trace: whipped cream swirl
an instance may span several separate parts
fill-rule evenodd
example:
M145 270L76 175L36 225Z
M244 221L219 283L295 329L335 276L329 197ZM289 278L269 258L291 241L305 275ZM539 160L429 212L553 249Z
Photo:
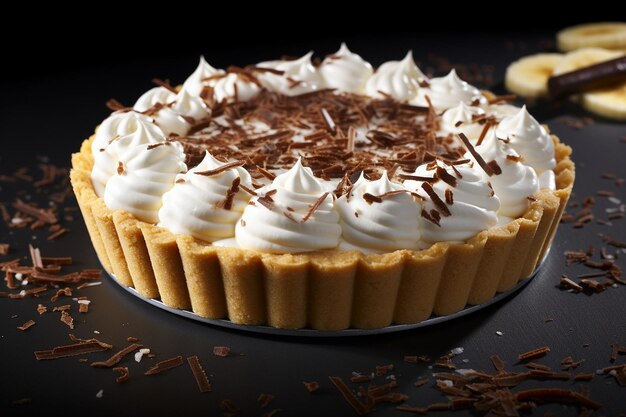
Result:
M388 252L400 249L419 249L420 233L418 223L420 205L402 184L390 182L385 171L379 180L370 181L361 176L358 181L354 183L349 193L342 196L335 203L341 219L342 239L338 249L349 250L355 249L365 252ZM381 201L372 201L372 197Z
M176 96L174 101L169 105L159 110L154 116L155 122L163 131L167 135L175 135L182 136L186 135L192 125L201 121L208 119L211 115L211 111L200 97L190 94L184 87Z
M548 170L552 170L556 165L556 161L554 155L554 144L550 135L546 130L534 117L530 115L524 105L516 114L505 118L498 124L496 131L497 137L507 140L510 147L516 150L523 159L524 163L534 168L538 174Z
M350 51L345 43L342 43L339 50L334 54L326 57L322 63L319 71L324 78L325 83L327 87L334 88L338 90L358 94L364 94L367 81L372 76L373 72L372 66L358 55Z
M368 81L366 87L366 92L370 97L379 98L383 98L387 95L395 99L402 101L408 101L414 98L420 89L420 83L427 80L427 78L416 65L410 50L402 61L390 61L382 64Z
M166 105L174 101L176 97L176 93L162 86L158 86L151 89L144 93L136 102L133 107L133 109L139 112L143 112L151 108L157 104Z
M92 182L97 195L103 197L106 183L115 173L118 166L118 161L133 147L144 144L155 144L167 140L161 130L151 122L151 118L135 112L128 112L124 113L115 113L104 121L99 127L92 145L92 151L94 159L94 164L91 175Z
M324 88L325 84L321 74L312 63L311 59L313 52L311 51L297 60L284 60L268 61L257 64L257 67L277 70L282 72L281 75L270 72L259 72L258 77L263 86L269 90L275 92L290 96L302 94Z
M186 80L183 85L183 89L188 91L192 96L200 96L203 90L207 86L211 86L213 81L208 79L214 75L224 73L224 71L216 69L209 64L207 62L203 56L201 56L199 63L196 69Z
M410 175L429 178L440 178L434 182L428 182L441 203L445 204L450 214L442 213L439 205L435 204L432 198L424 189L425 181L413 180L404 181L404 187L416 192L424 198L423 207L425 213L419 217L422 237L422 241L429 244L440 242L462 242L495 225L498 221L497 212L500 206L500 201L489 184L476 169L466 164L455 166L456 171L450 166L438 162L436 165L422 164ZM448 182L441 179L444 175Z
M455 134L464 133L472 143L476 142L483 130L485 124L476 123L476 119L486 114L482 108L475 106L470 106L461 101L455 106L445 111L442 117L442 121L441 126L444 132Z
M117 173L108 180L104 194L104 199L108 208L112 210L120 209L128 211L140 220L155 224L158 220L158 212L162 202L162 195L173 187L177 174L186 171L185 158L182 145L177 142L163 142L156 145L140 145L130 148L125 154L120 157Z
M487 100L477 88L460 79L453 68L449 74L444 77L430 79L428 88L421 88L412 103L424 107L428 106L427 95L430 100L434 108L439 111L451 108L458 105L459 101L461 101L468 105L476 103L483 105L487 104Z
M237 166L219 172L219 168L228 164L216 159L207 151L201 163L184 174L178 174L174 187L162 196L163 204L158 213L159 225L167 229L174 234L187 234L209 242L234 236L236 224L250 199L250 195L239 186L242 185L253 190L251 177L244 168ZM207 171L217 171L212 175L202 175Z
M257 191L259 196L253 197L236 226L236 241L239 247L265 252L282 253L302 252L336 248L339 243L341 228L339 224L339 215L333 205L334 195L324 191L324 187L308 167L304 167L299 159L290 170L276 177L272 183Z
M254 82L244 79L236 73L229 73L215 80L213 88L214 88L214 96L217 101L221 101L225 100L230 101L247 101L257 96L262 89Z
M537 175L532 167L525 165L518 161L519 155L514 149L508 146L496 136L495 128L488 132L481 145L474 147L487 164L495 160L501 171L500 175L496 174L490 176L483 172L484 178L490 182L501 203L498 215L510 218L520 217L528 207L530 202L529 197L533 196L539 189L539 185ZM471 153L467 152L465 157L475 160Z

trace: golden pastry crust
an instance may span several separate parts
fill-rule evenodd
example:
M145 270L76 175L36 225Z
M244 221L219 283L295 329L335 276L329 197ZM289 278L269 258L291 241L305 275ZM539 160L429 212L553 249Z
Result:
M237 324L264 325L287 329L310 328L321 330L340 330L348 328L377 329L396 323L417 323L431 316L456 313L469 304L481 304L530 276L548 251L574 183L575 167L570 158L571 149L553 136L557 165L555 169L557 191L540 190L524 215L508 224L481 232L463 244L438 243L422 251L400 250L391 253L366 255L357 251L330 251L295 254L268 254L244 249L217 247L189 236L176 236L164 229L135 219L130 213L121 210L111 211L95 193L90 176L93 163L91 148L92 137L84 142L79 153L72 155L71 182L96 252L105 269L116 276L121 284L134 287L145 298L159 298L170 307L186 309L209 319L227 319Z

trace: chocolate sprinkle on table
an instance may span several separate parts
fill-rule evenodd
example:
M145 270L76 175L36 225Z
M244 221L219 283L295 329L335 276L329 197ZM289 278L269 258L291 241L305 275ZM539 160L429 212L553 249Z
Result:
M183 360L181 355L159 362L155 365L149 368L143 375L155 375L168 370L183 365Z
M105 361L92 362L91 365L93 367L97 367L101 368L106 367L111 367L115 365L121 361L125 356L142 347L144 347L140 344L135 344L130 345L123 349L119 351Z
M191 369L197 384L198 388L201 393L206 393L211 391L212 389L211 385L207 377L205 372L200 363L197 355L192 355L194 356L187 357L187 361Z

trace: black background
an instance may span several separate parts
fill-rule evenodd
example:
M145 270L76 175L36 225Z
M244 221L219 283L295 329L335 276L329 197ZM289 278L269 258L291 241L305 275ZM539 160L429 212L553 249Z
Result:
M409 404L422 405L444 399L432 386L413 388L411 383L419 377L431 378L432 369L402 362L403 354L439 356L460 345L466 351L455 360L460 367L491 370L488 357L497 352L511 369L522 370L515 362L518 353L547 344L553 350L542 362L558 369L562 357L586 358L579 371L588 373L609 365L610 342L626 343L624 288L610 289L599 295L574 295L555 288L561 274L575 275L580 269L565 266L562 251L602 245L597 233L609 233L620 239L626 236L626 221L621 220L612 228L591 224L581 231L563 224L541 273L517 296L475 314L441 325L405 333L347 339L310 339L261 336L220 329L173 316L139 301L105 279L102 286L84 290L93 302L88 316L77 315L76 335L89 338L97 329L101 338L123 348L127 336L136 336L159 356L136 365L129 357L122 364L131 368L131 379L126 385L116 385L112 371L94 369L73 359L36 363L32 351L68 343L66 327L51 313L38 317L33 309L40 300L0 300L0 348L4 364L0 381L0 407L16 415L63 412L67 415L140 415L219 415L219 401L229 397L243 409L241 415L263 415L255 400L262 391L277 396L269 408L282 408L282 415L354 415L326 379L333 374L348 380L353 371L370 372L378 364L395 363L400 392L409 394ZM453 16L444 20L437 14L398 10L399 22L371 8L369 16L348 21L324 8L314 23L282 18L253 27L237 13L149 13L137 28L124 14L123 5L116 5L117 15L102 24L88 20L99 11L89 12L77 25L53 19L36 29L44 33L33 44L15 32L6 40L4 70L9 71L3 93L0 174L26 164L36 173L36 154L48 154L54 163L68 166L70 153L78 150L79 144L108 113L103 103L112 96L129 105L150 86L151 77L171 78L173 83L182 82L195 67L200 52L215 66L242 65L286 54L300 55L313 48L322 55L336 51L341 40L374 64L401 57L411 48L423 66L430 66L429 54L448 57L453 62L495 66L496 84L489 87L501 92L504 67L514 58L544 49L558 28L594 17L590 11L547 23L534 11L527 16L509 11L496 19L469 15L467 10L451 8ZM624 176L623 157L626 145L618 141L626 135L625 125L596 118L594 124L578 131L564 124L561 115L589 116L574 104L537 104L530 111L575 149L578 176L573 199L579 201L601 187L617 191L620 198L626 201L626 193L599 178L604 170ZM17 257L28 242L39 242L45 255L60 256L72 253L79 267L93 267L98 264L80 219L70 224L71 232L57 241L44 243L46 232L15 231L12 235L1 225L0 241L9 240ZM198 354L215 388L211 394L200 395L186 366L152 378L140 376L151 363L177 355ZM626 409L625 390L609 378L597 376L591 384L591 396L606 405L597 415L617 415ZM519 387L551 386L578 389L581 383L565 382L526 382ZM218 358L211 355L213 345L227 345L242 356ZM562 415L577 415L573 407L547 406L534 411L537 416L549 411ZM319 380L323 388L311 396L301 387L302 380ZM17 188L1 184L0 201L12 201ZM39 323L24 334L14 328L31 318ZM405 415L384 404L373 415ZM34 403L21 407L11 406L12 400L29 396ZM604 218L603 209L612 205L601 198L595 211ZM236 25L237 36L212 23ZM94 397L100 388L105 391L102 400ZM107 358L107 352L89 358Z

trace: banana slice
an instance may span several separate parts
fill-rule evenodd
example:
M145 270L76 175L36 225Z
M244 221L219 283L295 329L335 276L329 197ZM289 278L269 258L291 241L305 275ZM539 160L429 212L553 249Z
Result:
M584 93L581 100L584 107L588 110L596 114L615 120L626 120L626 83L616 87L602 89Z
M522 97L534 97L545 96L547 93L547 80L552 75L554 68L561 62L563 55L555 53L542 53L521 58L509 65L506 71L505 81L505 85L508 90Z
M626 49L626 22L602 22L596 23L584 24L567 28L557 33L557 42L559 50L564 51L570 51L581 48L588 47L598 47L610 49Z
M599 48L582 48L564 55L562 60L554 67L554 75L558 75L564 73L572 71L598 63L616 58L624 54L623 52L610 50Z

